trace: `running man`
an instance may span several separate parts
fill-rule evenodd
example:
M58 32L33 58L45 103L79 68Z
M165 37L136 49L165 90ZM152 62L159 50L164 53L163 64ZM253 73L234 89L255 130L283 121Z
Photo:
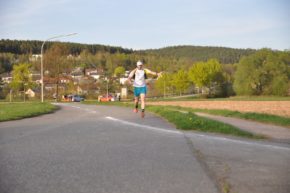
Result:
M134 111L136 113L138 113L138 109L139 97L141 100L141 117L144 118L145 116L145 99L147 91L146 83L147 75L149 74L160 77L161 73L154 72L148 69L144 68L143 67L143 63L140 61L138 61L136 65L137 65L137 68L130 72L128 79L129 83L133 82L130 80L134 79L133 85L134 89L135 106Z

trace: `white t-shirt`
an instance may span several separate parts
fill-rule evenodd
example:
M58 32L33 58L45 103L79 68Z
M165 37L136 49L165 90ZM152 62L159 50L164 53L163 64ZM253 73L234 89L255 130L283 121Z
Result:
M145 75L145 70L143 69L139 70L138 68L135 73L135 77L133 85L135 87L144 87L146 86Z
M132 78L134 75L135 73L135 77L133 85L135 87L144 87L146 86L145 73L146 71L146 75L150 74L154 74L155 73L150 70L146 68L139 69L137 68L135 69L134 70L130 72L129 78Z

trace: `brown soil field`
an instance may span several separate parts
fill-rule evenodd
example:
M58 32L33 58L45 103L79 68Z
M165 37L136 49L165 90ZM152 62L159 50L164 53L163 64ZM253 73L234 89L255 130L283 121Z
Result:
M246 112L253 112L270 114L282 116L286 117L290 117L290 101L166 101L162 102L147 102L147 104L152 105L178 106L195 108L204 109L223 109L235 111Z

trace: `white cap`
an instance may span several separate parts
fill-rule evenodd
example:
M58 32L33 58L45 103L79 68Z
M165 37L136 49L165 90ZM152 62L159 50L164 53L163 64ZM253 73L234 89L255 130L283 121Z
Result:
M143 65L143 63L139 60L136 65L139 66Z

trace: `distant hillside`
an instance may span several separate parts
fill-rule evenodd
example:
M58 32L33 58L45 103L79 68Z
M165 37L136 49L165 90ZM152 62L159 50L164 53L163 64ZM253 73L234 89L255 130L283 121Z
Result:
M159 49L152 49L140 51L140 53L154 54L167 57L181 58L182 57L189 58L193 61L205 61L211 58L217 58L222 63L237 63L242 56L246 56L256 52L256 50L250 49L237 49L221 47L212 47L192 46L174 46L170 47L167 47Z
M198 61L205 61L212 58L216 58L222 63L226 64L231 63L237 63L242 56L246 56L256 52L256 50L250 49L237 49L221 47L213 47L191 46L176 46L168 47L157 49L152 49L137 51L120 47L109 46L96 44L85 44L65 42L57 42L66 46L71 54L76 55L80 54L82 51L86 50L94 55L98 52L103 52L112 54L117 53L133 54L144 55L153 55L164 58L173 59L186 58L193 62ZM19 55L24 54L40 54L41 50L42 41L34 40L6 40L2 39L0 42L0 53L11 53ZM46 49L48 49L54 42L46 42Z
M0 53L4 53L23 54L40 54L43 41L33 40L15 40L1 39L0 42ZM84 50L86 50L93 54L97 52L105 52L112 53L112 54L117 52L122 53L126 53L128 54L134 52L130 49L125 49L120 47L108 46L96 44L82 44L78 43L62 42L58 42L67 46L70 51L71 54L79 54ZM52 43L56 43L52 41L48 41L45 45L48 49L50 47Z

